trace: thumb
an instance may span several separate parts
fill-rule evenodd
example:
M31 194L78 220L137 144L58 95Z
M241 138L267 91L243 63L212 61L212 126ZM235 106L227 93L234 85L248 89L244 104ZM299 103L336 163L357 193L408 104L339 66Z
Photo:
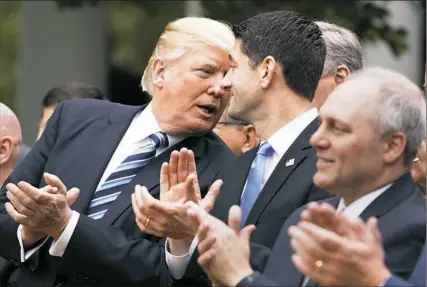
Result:
M241 210L239 206L235 205L231 207L229 211L228 223L229 227L233 229L236 234L239 234L240 230L241 216Z
M67 201L67 204L70 206L75 203L80 193L80 190L77 188L71 188L67 193L66 197Z
M368 219L367 224L369 230L373 236L376 242L381 242L381 234L378 229L378 222L376 218L374 217L372 217Z
M240 237L248 241L249 242L252 234L256 229L255 225L247 225L249 226L245 226L240 232Z
M219 195L220 189L223 183L222 180L216 180L212 185L209 190L205 197L201 200L200 205L206 212L210 212L212 209L215 203L217 196Z
M63 182L55 175L45 172L43 175L44 178L47 184L53 187L54 187L58 188L59 192L65 194L67 191L67 189Z

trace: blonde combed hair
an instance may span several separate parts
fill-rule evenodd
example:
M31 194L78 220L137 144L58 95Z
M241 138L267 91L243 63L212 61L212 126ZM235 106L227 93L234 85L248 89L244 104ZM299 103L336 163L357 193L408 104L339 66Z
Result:
M142 89L153 96L154 89L152 73L153 64L156 58L160 58L166 60L174 60L184 55L186 51L196 44L200 43L204 43L211 46L218 47L230 53L234 45L235 38L230 26L228 24L207 18L199 17L184 17L169 23L161 35L149 60L141 80Z

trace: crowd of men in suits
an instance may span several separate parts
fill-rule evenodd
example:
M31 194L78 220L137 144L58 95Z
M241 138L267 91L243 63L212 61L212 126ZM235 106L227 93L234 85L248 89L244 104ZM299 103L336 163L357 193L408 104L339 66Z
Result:
M356 35L347 29L325 22L315 22L296 12L277 11L259 14L231 27L221 22L207 18L187 17L169 23L159 38L141 81L142 88L153 97L146 106L127 106L95 99L60 100L48 105L45 128L27 156L5 180L0 192L0 256L16 266L3 283L13 286L379 286L426 286L425 247L426 220L425 197L425 166L426 102L422 91L402 74L382 68L363 68L360 44Z

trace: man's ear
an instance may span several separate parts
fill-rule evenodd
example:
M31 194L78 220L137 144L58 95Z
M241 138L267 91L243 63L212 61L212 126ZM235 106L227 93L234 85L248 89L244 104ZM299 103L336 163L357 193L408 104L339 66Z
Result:
M349 68L345 65L339 65L336 70L336 72L334 78L336 85L338 85L342 83L347 79L350 74L350 72Z
M258 142L255 128L254 127L252 124L250 124L243 127L242 126L244 137L245 135L245 141L242 147L242 153L244 153L249 150L250 150L256 146L257 146Z
M166 69L164 60L160 58L156 58L153 63L152 76L154 86L161 90L164 84L164 81L165 67Z
M407 141L406 136L401 132L395 132L390 134L383 137L384 144L383 159L386 164L392 164L398 160L404 153L405 147L406 149Z
M4 164L9 161L9 160L12 155L13 145L13 141L11 137L7 136L0 138L0 165Z
M260 64L258 68L258 71L260 75L261 87L265 89L270 85L273 79L275 71L277 64L275 60L272 56L267 56Z

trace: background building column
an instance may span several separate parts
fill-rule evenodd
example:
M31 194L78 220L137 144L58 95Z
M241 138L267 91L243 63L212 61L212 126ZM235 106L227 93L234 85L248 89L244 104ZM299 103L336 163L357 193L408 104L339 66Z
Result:
M17 102L17 112L23 128L24 143L31 145L35 142L41 111L41 102L43 97L50 88L68 81L83 81L96 86L105 93L108 66L107 23L107 17L105 7L101 4L95 7L89 6L78 9L60 11L54 1L22 1L22 24L19 65L19 81Z

